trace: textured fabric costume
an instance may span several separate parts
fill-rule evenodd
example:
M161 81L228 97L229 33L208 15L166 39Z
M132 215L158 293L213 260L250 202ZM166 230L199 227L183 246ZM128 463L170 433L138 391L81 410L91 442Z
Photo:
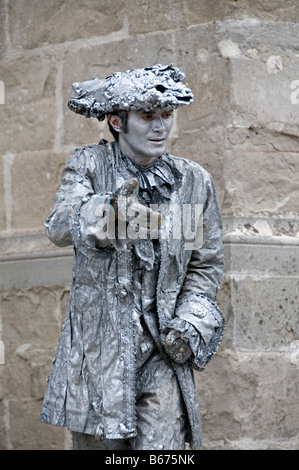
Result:
M73 278L69 306L50 374L40 419L45 423L66 427L76 434L82 433L104 439L125 439L131 441L131 448L147 449L160 449L159 436L173 429L173 450L186 431L186 440L194 447L201 446L201 427L198 399L192 370L203 370L216 352L223 335L224 319L216 304L216 296L222 275L223 257L221 217L212 176L197 163L165 153L147 168L137 166L122 152L117 142L100 144L76 149L70 157L63 172L61 185L57 192L55 205L45 224L49 238L58 246L74 245ZM110 205L112 196L124 183L133 179L138 181L136 191L140 200L146 205L157 204L163 214L163 224L150 238L133 240L119 237L119 232L109 230L117 221ZM171 329L177 330L193 352L183 364L168 354L165 333ZM201 217L197 218L188 213L193 223L193 234L200 232L200 243L186 239L184 214L186 207L201 207ZM149 402L143 402L145 395L157 398L153 386L161 396L160 411L150 423L143 413ZM172 395L165 409L170 388ZM140 443L134 444L136 436L140 436ZM157 432L150 432L156 423Z

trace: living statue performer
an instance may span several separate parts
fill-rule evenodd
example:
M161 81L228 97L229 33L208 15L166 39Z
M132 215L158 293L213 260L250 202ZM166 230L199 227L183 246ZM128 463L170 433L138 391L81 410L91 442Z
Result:
M203 370L217 350L223 335L224 319L215 302L223 268L222 222L213 180L209 173L195 162L165 153L167 141L172 126L174 109L193 102L192 91L184 85L185 74L171 64L167 66L158 65L114 74L103 80L97 79L73 84L69 108L75 112L101 121L107 116L109 127L115 139L111 144L103 140L98 144L79 148L72 153L64 169L53 210L45 222L48 238L59 247L74 245L74 264L69 306L48 382L40 419L47 424L66 427L72 431L74 449L184 450L187 441L193 449L201 446L201 426L198 398L193 375L194 370Z

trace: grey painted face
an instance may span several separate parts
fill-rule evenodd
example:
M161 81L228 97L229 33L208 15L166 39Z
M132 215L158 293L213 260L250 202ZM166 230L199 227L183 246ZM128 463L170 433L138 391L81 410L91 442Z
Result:
M127 132L120 131L119 140L119 144L124 153L132 159L136 164L143 166L147 166L166 151L168 137L172 127L173 121L173 112L166 109L157 109L150 112L146 112L142 110L136 111L130 111L128 115Z

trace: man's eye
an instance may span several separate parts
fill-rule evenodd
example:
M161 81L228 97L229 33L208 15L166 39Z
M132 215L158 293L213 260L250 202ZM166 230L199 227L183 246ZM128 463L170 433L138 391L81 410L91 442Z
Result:
M165 119L169 119L172 115L172 113L163 113L163 118Z
M141 115L141 118L144 120L148 121L152 119L152 115L150 114L143 114L145 115Z

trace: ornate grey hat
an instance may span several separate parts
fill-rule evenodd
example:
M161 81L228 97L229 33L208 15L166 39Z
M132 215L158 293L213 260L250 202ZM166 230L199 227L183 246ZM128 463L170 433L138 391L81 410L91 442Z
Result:
M105 79L95 78L92 80L72 84L71 98L68 105L71 110L88 118L95 117L100 121L104 120L106 114L121 110L138 109L143 109L149 111L155 108L164 107L174 109L181 105L187 105L193 102L193 96L192 91L183 84L185 77L184 73L172 64L165 66L159 64L155 66L115 73Z

